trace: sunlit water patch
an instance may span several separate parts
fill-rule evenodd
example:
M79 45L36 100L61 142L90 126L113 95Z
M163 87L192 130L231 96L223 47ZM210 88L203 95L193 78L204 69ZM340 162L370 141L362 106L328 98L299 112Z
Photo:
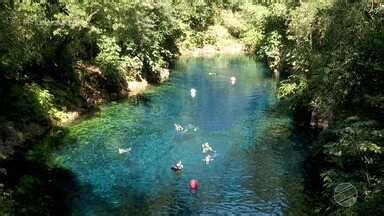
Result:
M238 214L281 215L288 212L300 212L304 202L303 187L303 168L304 153L300 147L300 138L291 133L291 120L281 113L271 111L276 104L275 89L276 84L264 66L247 57L190 58L180 60L169 82L148 92L145 101L137 104L126 102L105 106L95 117L83 121L71 127L68 134L64 139L65 145L55 153L55 164L71 170L75 176L79 188L68 201L73 215L95 215L174 214ZM204 156L200 145L207 142L216 151L211 162L207 164L203 162ZM200 181L200 187L197 193L190 193L187 182L192 178ZM184 170L177 174L169 168L179 160L183 162ZM182 126L183 130L176 131L175 124ZM191 96L191 89L196 89L195 95ZM118 149L130 149L123 153ZM235 83L230 79L236 77Z

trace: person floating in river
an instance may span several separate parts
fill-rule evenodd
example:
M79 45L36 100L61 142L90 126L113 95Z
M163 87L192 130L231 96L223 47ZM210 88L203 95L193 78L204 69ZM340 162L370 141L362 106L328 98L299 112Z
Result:
M118 150L119 154L131 153L129 152L131 152L131 148L124 148L126 149L122 148L119 148Z
M203 162L205 162L206 166L207 165L212 161L214 160L212 156L208 154L209 155L205 155L207 156L203 159L202 158Z
M212 147L208 144L208 142L207 142L203 144L202 145L202 153L204 153L215 152Z
M209 72L208 74L211 76L216 75L216 73L214 72Z
M199 128L191 124L188 124L186 130L189 131L196 132Z
M172 170L176 172L184 170L183 169L183 165L181 160L179 161L174 165L171 167Z
M191 92L191 96L193 99L196 95L196 91L197 93L196 89L192 88L191 87L190 94Z
M181 124L179 124L175 123L174 126L177 133L182 133L180 134L186 133L190 133L197 132L197 131L199 128L191 124L187 124L189 125L183 127Z
M236 81L236 77L232 76L231 78L230 76L230 81L231 85L235 85Z
M180 124L176 124L175 122L174 127L175 125L175 129L177 132L181 132L185 130L184 129Z

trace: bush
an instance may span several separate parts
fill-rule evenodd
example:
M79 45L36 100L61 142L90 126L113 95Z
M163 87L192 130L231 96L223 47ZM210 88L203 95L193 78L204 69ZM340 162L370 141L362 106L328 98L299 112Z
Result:
M202 32L207 30L209 26L214 24L214 20L215 10L212 6L210 6L208 1L180 1L172 5L175 7L176 17L180 19L185 23L194 31Z
M284 4L278 3L274 3L268 7L269 11L268 15L264 17L263 23L264 33L267 34L272 32L277 31L280 35L285 36L285 35L287 28L288 9L286 5Z
M228 31L233 37L238 38L239 38L242 33L246 30L246 23L244 23L244 18L239 14L241 13L231 12L233 11L222 10L220 14L222 20L221 21L222 25L228 29Z
M382 192L382 181L384 177L381 171L383 154L383 127L380 123L383 104L382 86L384 85L382 73L384 66L384 57L375 50L384 49L384 41L382 24L383 16L367 10L360 2L349 3L347 11L345 3L336 1L319 1L301 5L286 13L285 9L279 7L272 9L265 22L264 30L266 34L260 54L267 59L273 69L284 70L288 78L281 82L279 88L279 96L290 103L292 108L297 111L305 107L312 112L312 121L328 122L323 127L330 126L320 136L320 141L315 150L316 153L314 163L320 167L320 174L326 195L331 194L334 186L340 182L351 182L356 186L361 194L359 202L352 208L353 212L364 214L376 214L383 199ZM323 208L324 214L331 214L332 208ZM334 204L328 203L327 207Z
M282 68L284 62L283 57L284 59L284 47L283 36L280 35L278 31L274 31L266 35L263 41L263 46L258 50L259 56L261 56L265 58L266 59L269 66L276 74L280 72Z
M249 4L245 4L245 5L241 7L242 15L242 17L244 17L248 25L248 29L256 29L262 31L263 29L263 25L265 17L267 17L269 14L270 13L267 7L260 5Z
M245 48L248 52L252 53L256 53L257 50L261 47L264 36L262 32L256 29L251 29L242 34L242 38L241 39L245 46Z
M44 53L44 49L49 37L49 28L50 26L48 21L44 16L44 11L36 2L29 5L21 5L14 10L7 8L0 10L0 35L0 70L2 71L2 75L10 79L20 79L22 76L23 69L42 62L43 58L42 53Z

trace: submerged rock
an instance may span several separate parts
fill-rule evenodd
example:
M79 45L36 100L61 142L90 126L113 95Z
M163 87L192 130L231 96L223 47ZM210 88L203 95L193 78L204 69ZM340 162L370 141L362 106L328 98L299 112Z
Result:
M170 70L166 68L162 68L155 71L147 72L146 71L143 75L143 78L149 82L149 83L158 84L162 83L168 80L170 75Z
M137 95L142 93L147 89L149 85L147 81L144 79L137 81L131 81L127 82L128 90L128 95L131 96Z

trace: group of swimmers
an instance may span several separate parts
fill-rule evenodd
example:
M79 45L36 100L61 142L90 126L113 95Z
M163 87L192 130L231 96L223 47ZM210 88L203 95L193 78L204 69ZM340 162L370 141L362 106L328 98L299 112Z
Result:
M210 143L205 143L201 145L203 154L206 154L204 158L201 160L207 165L214 160L214 157L216 153L213 149L209 144ZM174 171L181 171L184 167L181 160L179 160L175 165L171 166L171 169ZM188 131L188 128L184 128L182 125L174 123L176 124L174 124L176 132L182 132L184 133ZM190 94L192 98L196 97L197 93L197 91L195 88L191 88L190 90ZM231 85L235 85L236 81L236 77L235 76L231 76L229 80ZM209 73L210 76L215 75L217 74L212 72ZM193 131L197 131L197 127L192 127Z
M216 151L210 146L208 142L201 144L202 152L206 156L201 160L207 165L213 161L216 154ZM195 132L199 129L198 128L190 124L184 127L180 124L174 123L175 128L176 132L181 133L187 133L185 132L191 131ZM171 170L178 172L182 171L184 167L181 160L180 159L177 163L171 166ZM125 154L130 153L132 149L130 148L119 148L118 151L119 154ZM193 188L197 189L197 184L198 186L197 180L192 179L190 183L190 186L193 190ZM197 92L197 90L193 88L190 91L192 99L196 96ZM230 76L230 82L233 86L236 82L236 78L232 76L231 78ZM211 74L209 75L213 75L215 74Z
M212 147L207 143L209 142L202 144L202 152L207 155L205 157L203 160L203 163L204 161L207 166L211 161L215 160L213 159L216 153L216 151L214 151Z
M206 143L205 143L201 145L202 149L202 153L207 155L201 160L207 165L212 161L214 160L214 155L215 157L216 152L209 144L207 141ZM171 166L171 170L175 171L176 172L182 171L184 167L181 160L179 160L176 164Z

